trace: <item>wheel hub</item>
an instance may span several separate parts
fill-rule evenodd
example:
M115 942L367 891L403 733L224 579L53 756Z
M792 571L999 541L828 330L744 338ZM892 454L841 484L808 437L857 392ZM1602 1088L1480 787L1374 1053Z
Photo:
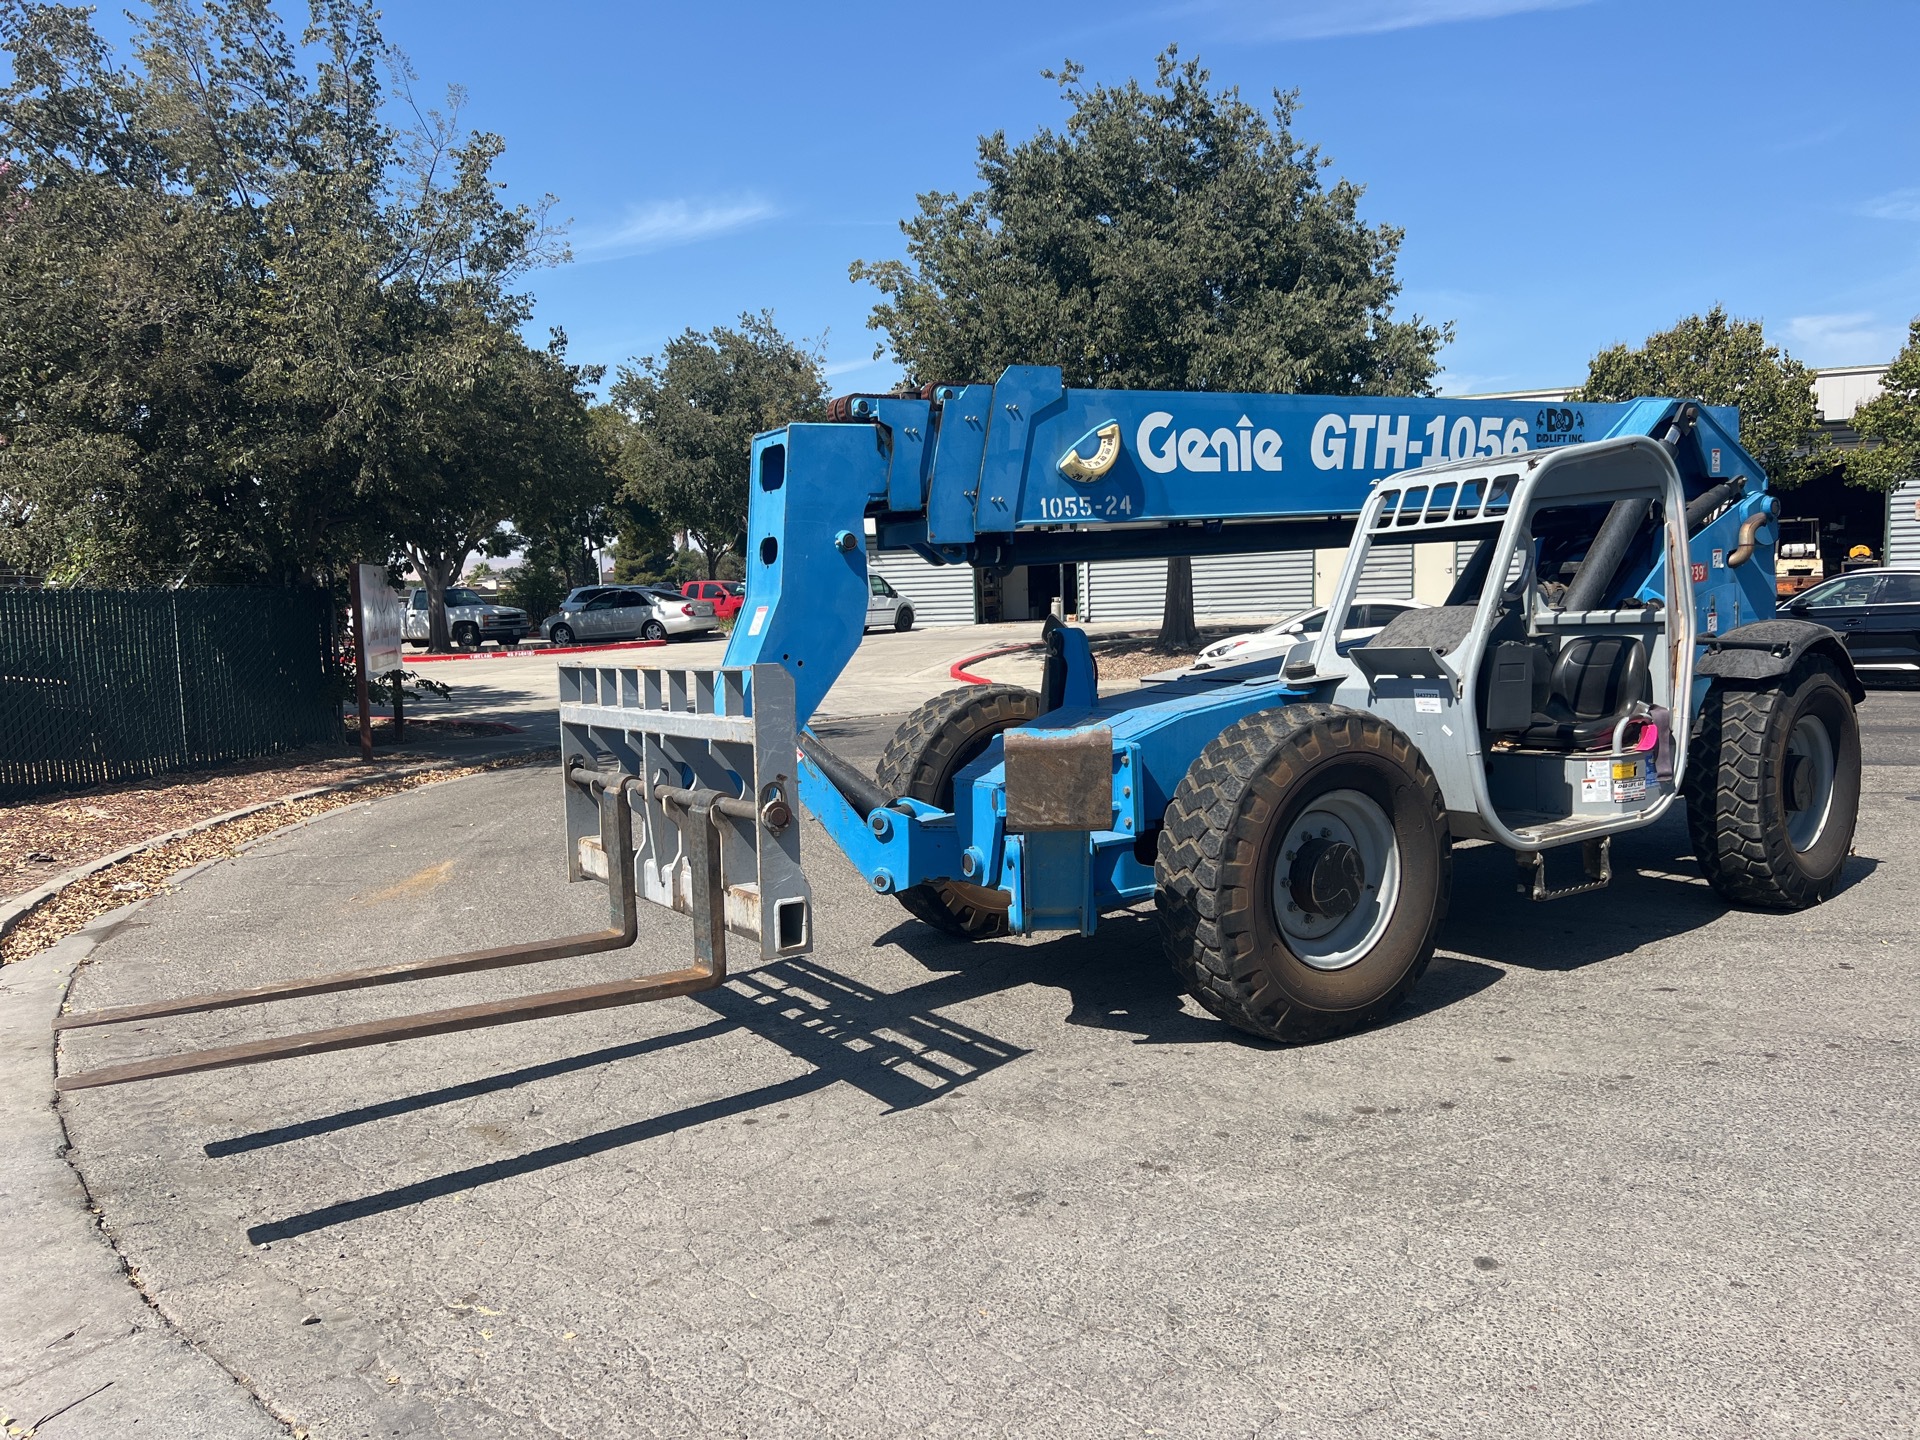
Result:
M1353 788L1320 793L1293 815L1273 852L1270 895L1274 918L1287 947L1300 962L1316 970L1340 970L1359 962L1373 949L1392 917L1400 890L1401 862L1394 824L1379 801Z
M1825 723L1817 714L1801 714L1790 731L1780 774L1781 798L1786 814L1787 835L1795 850L1804 853L1812 849L1824 833L1833 798L1838 763L1835 745Z
M1359 902L1365 883L1364 865L1359 851L1352 845L1340 840L1314 837L1299 848L1289 869L1289 887L1294 902L1302 911L1315 916L1337 919L1350 913Z
M1813 800L1813 768L1802 755L1789 754L1786 759L1783 787L1785 803L1788 810L1796 812L1807 811Z

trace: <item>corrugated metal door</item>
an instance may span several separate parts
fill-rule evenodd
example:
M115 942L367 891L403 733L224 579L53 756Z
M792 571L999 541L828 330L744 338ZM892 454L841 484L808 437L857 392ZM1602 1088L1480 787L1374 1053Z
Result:
M1375 545L1370 551L1355 594L1360 599L1389 599L1410 598L1414 591L1414 547L1410 544Z
M911 551L870 552L869 568L892 584L913 605L916 627L934 627L973 624L975 619L974 570L967 565L937 566Z
M1164 607L1166 562L1162 559L1087 562L1082 568L1080 599L1082 619L1090 621L1158 620Z
M1313 559L1311 551L1237 555L1210 555L1193 557L1195 616L1283 617L1312 605ZM1162 559L1087 562L1081 566L1080 613L1083 620L1106 622L1140 620L1157 622L1163 614L1167 563Z
M1291 551L1249 555L1195 557L1193 567L1195 606L1197 616L1237 616L1281 618L1311 606L1313 590L1313 560L1311 551Z
M1888 565L1911 566L1920 565L1920 479L1903 483L1888 496L1886 561Z

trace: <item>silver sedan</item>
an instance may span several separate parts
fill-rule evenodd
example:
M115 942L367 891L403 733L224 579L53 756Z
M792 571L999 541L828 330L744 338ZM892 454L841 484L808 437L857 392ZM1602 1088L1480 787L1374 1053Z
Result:
M690 599L678 593L644 587L597 589L570 596L557 612L541 622L540 634L555 646L633 639L660 640L710 632L720 628L711 602Z

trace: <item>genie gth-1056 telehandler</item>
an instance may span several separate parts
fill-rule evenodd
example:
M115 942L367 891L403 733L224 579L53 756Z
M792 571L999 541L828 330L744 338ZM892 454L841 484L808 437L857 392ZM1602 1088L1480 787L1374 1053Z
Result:
M1833 893L1850 850L1860 790L1859 683L1834 632L1774 614L1776 506L1729 410L1678 399L1547 407L1518 402L1067 390L1055 368L1009 368L997 382L837 400L826 423L793 424L753 442L747 600L719 668L576 660L559 669L570 876L609 885L612 923L590 935L62 1018L67 1029L513 965L632 944L642 899L691 915L695 964L667 973L98 1069L62 1078L66 1088L174 1074L692 993L724 981L730 935L767 960L808 951L816 916L799 854L798 806L806 806L871 885L928 924L963 938L1097 929L1101 914L1154 901L1172 964L1200 1003L1235 1026L1282 1041L1320 1038L1377 1020L1410 991L1428 964L1448 899L1454 842L1491 841L1515 854L1522 892L1542 901L1608 884L1611 839L1683 805L1706 878L1730 902L1797 910ZM860 642L868 603L868 551L876 545L976 568L1350 545L1323 628L1277 663L1102 696L1085 632L1050 622L1042 689L978 684L938 697L909 716L871 777L820 742L807 723ZM1342 645L1343 622L1376 556L1426 542L1468 553L1444 605L1405 612L1362 646Z

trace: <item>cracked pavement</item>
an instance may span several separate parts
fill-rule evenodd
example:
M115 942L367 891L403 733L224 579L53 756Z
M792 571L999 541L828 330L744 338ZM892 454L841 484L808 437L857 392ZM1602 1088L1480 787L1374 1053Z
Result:
M143 1293L184 1335L310 1436L1570 1436L1891 1435L1920 1425L1920 1273L1915 1270L1915 891L1920 779L1910 746L1920 695L1873 696L1859 850L1838 898L1801 916L1726 912L1698 878L1677 820L1618 841L1613 888L1540 907L1514 894L1510 859L1463 848L1439 955L1410 1007L1376 1031L1297 1050L1247 1041L1180 997L1146 912L1109 919L1099 935L966 945L935 935L865 888L811 821L802 843L816 891L817 954L749 970L707 996L66 1096L72 1158ZM91 1008L593 928L606 913L601 887L565 885L557 770L492 773L346 809L267 841L131 912L81 969L72 1003ZM62 1069L592 980L686 963L689 922L646 906L633 952L67 1036ZM84 1407L45 1433L85 1435Z

